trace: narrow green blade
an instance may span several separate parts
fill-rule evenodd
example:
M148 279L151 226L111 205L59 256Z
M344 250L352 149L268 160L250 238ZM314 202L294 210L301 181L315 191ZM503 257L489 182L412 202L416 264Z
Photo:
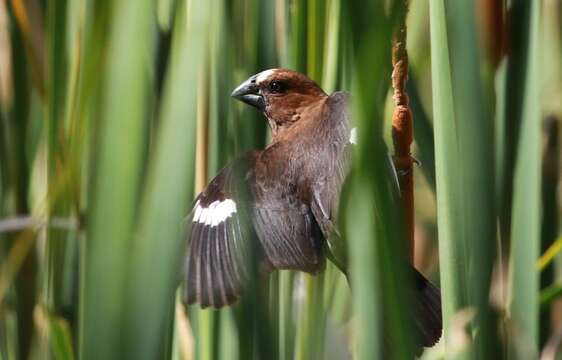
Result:
M128 358L141 359L152 359L163 357L163 344L171 339L165 338L165 331L169 326L167 314L174 306L174 295L178 284L178 271L184 248L184 219L187 213L194 186L194 177L197 82L206 49L210 8L208 1L191 3L189 18L185 17L185 6L180 6L174 31L170 66L168 70L160 116L160 121L155 143L155 150L150 160L146 185L140 205L140 212L136 232L138 236L130 253L129 276L125 297L131 301L126 311L126 354Z
M521 130L518 142L513 191L513 204L511 233L512 237L511 268L512 295L510 307L510 313L519 336L512 344L510 350L514 351L513 356L519 359L525 359L536 357L538 353L539 274L536 270L536 262L539 257L541 216L541 126L540 93L539 86L541 77L539 58L541 49L540 42L540 18L541 2L534 1L529 6L528 40L526 56L527 69L522 94Z

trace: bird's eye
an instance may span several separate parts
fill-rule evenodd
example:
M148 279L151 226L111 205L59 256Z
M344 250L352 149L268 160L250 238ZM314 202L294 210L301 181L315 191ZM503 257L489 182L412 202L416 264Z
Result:
M286 89L286 84L280 81L272 81L269 85L269 90L273 93L281 93L285 91Z

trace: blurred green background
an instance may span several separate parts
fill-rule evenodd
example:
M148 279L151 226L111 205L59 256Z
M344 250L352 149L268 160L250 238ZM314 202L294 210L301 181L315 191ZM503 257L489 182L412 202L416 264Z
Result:
M391 0L0 0L0 359L367 359L384 358L383 347L392 345L394 358L412 358L407 306L395 260L404 238L396 196L388 192L391 175L383 163L391 150L390 123L393 106L390 86L392 37L405 13L404 1ZM560 0L444 0L410 1L407 17L410 70L407 88L414 117L415 139L413 154L422 164L415 169L415 266L442 289L444 333L439 345L425 351L424 359L513 359L557 359L562 339L562 262L558 255L562 247L560 204L562 88L562 6ZM353 296L345 279L331 264L317 277L286 271L271 274L264 291L228 309L210 310L181 306L178 289L184 246L185 219L195 195L237 152L264 147L269 137L262 114L228 97L234 87L251 75L276 66L304 72L330 93L338 89L352 92L352 114L360 135L355 157L353 179L347 184L340 217L350 256Z

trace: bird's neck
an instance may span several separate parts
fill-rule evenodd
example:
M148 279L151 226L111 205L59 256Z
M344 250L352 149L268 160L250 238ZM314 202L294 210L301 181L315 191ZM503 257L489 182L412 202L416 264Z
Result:
M298 139L304 136L309 136L308 132L312 129L314 124L318 123L321 119L323 111L323 107L326 99L322 98L315 102L303 104L300 106L288 107L275 112L275 117L267 113L265 114L272 133L272 143L279 141Z

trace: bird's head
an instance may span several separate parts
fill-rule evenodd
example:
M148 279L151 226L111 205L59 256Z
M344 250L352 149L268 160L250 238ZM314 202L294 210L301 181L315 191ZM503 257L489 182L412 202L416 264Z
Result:
M274 134L281 130L286 129L303 118L304 113L320 101L325 99L327 96L321 88L312 80L300 73L291 70L283 69L271 69L259 73L250 77L233 91L231 96L241 101L257 108L264 113L268 120Z

